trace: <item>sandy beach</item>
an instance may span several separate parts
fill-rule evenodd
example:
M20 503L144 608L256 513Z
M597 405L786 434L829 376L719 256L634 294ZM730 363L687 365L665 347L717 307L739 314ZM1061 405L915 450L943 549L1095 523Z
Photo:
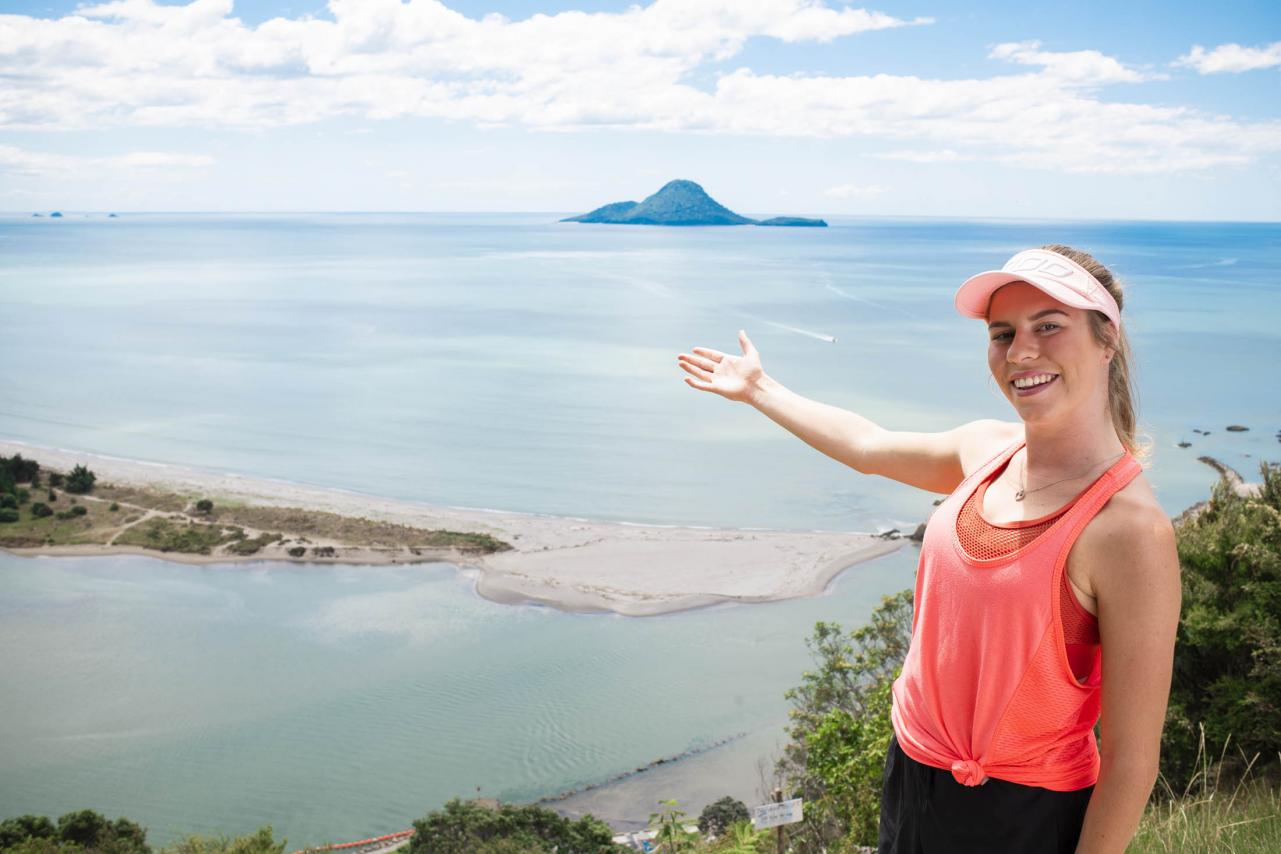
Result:
M510 604L537 603L569 611L649 616L725 602L765 602L820 595L839 573L855 564L902 548L906 541L862 533L682 527L607 522L513 512L426 505L301 484L212 472L43 447L12 441L0 441L0 455L36 459L44 467L66 471L81 463L95 472L100 481L270 507L290 507L424 528L488 534L513 545L512 550L483 555L425 550L416 555L373 548L343 547L331 562L355 564L422 562L449 563L474 576L476 592L490 600ZM143 554L188 563L225 563L248 560L312 560L291 557L276 549L244 558L166 553L115 544L9 549L11 553L27 555Z

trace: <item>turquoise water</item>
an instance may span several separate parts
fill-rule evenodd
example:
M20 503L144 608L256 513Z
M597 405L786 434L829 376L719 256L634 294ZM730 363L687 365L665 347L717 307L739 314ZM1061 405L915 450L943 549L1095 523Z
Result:
M983 326L954 314L950 295L965 275L1001 264L1016 249L1055 240L1091 249L1133 286L1126 311L1139 358L1142 416L1159 444L1151 477L1171 513L1200 498L1212 476L1194 457L1208 448L1250 469L1248 454L1272 452L1281 412L1271 369L1281 351L1280 226L1264 224L1034 223L846 219L827 229L671 229L556 223L552 215L125 216L118 219L0 219L0 307L6 320L0 354L17 367L0 378L0 436L47 445L322 484L436 503L665 523L870 530L920 521L933 499L909 487L857 475L822 456L749 408L688 388L674 357L697 344L737 352L736 330L746 327L771 374L794 390L902 429L944 429L975 417L1014 417L987 375ZM1253 432L1225 437L1221 428L1236 421ZM834 345L781 326L838 337ZM1181 437L1199 440L1190 450L1172 448ZM1215 430L1205 445L1190 427Z
M467 580L446 565L382 568L274 564L192 567L141 557L25 559L0 553L0 775L0 815L61 813L87 807L141 821L156 845L187 833L250 832L266 822L296 846L362 838L404 828L451 797L478 794L522 803L610 779L623 772L746 732L756 744L787 722L784 692L810 663L803 641L819 618L853 625L864 620L880 593L911 586L914 546L846 572L826 597L753 606L718 607L649 618L570 614L540 607L498 605L474 595ZM654 803L639 803L620 815L600 815L621 829L643 825ZM751 799L755 780L725 779L716 794Z
M954 315L950 298L959 281L1027 246L1060 241L1091 250L1130 284L1127 319L1138 358L1142 422L1156 443L1148 476L1171 515L1205 496L1214 474L1194 457L1215 454L1250 477L1260 458L1281 459L1275 369L1281 349L1281 226L1268 224L1100 223L834 219L831 229L667 229L559 224L553 215L125 215L117 219L0 217L0 438L323 485L418 501L656 523L860 530L915 526L936 496L846 470L751 410L686 387L674 356L699 344L737 353L736 329L746 328L770 373L794 390L900 429L943 429L976 417L1013 417L987 376L982 325ZM0 554L0 815L91 807L143 821L156 843L186 832L247 832L268 821L295 846L397 830L453 795L531 799L587 784L739 732L783 726L788 689L808 663L803 641L817 618L857 624L880 595L910 585L916 554L911 547L845 574L825 598L715 609L641 620L488 604L451 568L185 567L142 558L27 560ZM644 819L652 804L610 820Z

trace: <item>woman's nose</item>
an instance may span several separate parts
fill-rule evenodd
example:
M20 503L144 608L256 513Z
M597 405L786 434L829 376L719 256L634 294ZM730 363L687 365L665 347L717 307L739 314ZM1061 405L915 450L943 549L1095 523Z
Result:
M1016 332L1013 340L1007 351L1007 359L1011 362L1019 362L1031 358L1035 358L1039 352L1034 335Z

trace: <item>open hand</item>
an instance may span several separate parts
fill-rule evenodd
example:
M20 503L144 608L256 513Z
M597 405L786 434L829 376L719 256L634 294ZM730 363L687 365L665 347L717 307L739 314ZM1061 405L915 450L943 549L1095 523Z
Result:
M759 353L749 340L745 331L741 330L737 333L743 355L736 356L700 346L692 348L693 356L682 352L678 356L678 364L691 375L684 378L685 382L693 388L714 393L735 401L746 402L751 391L763 376Z

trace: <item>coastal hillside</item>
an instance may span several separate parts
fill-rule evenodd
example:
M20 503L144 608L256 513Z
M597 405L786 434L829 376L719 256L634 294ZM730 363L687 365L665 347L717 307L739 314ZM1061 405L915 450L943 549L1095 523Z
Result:
M640 202L628 201L610 203L584 214L563 219L562 222L680 226L719 225L742 225L826 227L825 220L796 217L776 217L759 221L735 213L711 198L700 185L692 181L679 179L670 181L657 191Z

